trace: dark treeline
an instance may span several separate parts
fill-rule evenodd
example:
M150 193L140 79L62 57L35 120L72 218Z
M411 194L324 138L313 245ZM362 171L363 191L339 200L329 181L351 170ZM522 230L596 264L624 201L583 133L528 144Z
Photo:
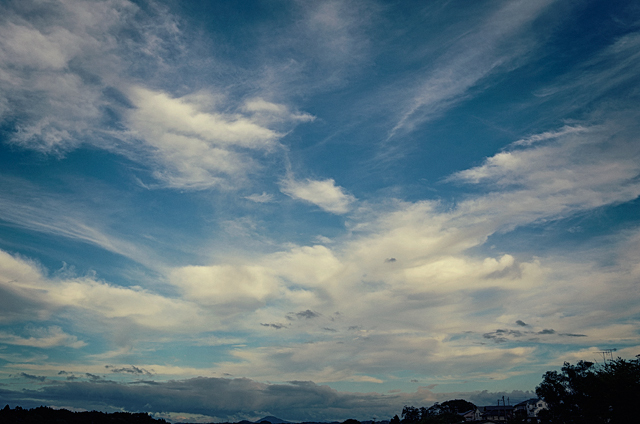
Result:
M74 412L64 409L55 409L43 406L31 409L24 409L17 405L13 410L7 404L0 412L0 423L5 424L12 424L16 423L27 424L114 424L166 424L165 420L157 420L144 413L133 413L123 412L107 413L96 411Z

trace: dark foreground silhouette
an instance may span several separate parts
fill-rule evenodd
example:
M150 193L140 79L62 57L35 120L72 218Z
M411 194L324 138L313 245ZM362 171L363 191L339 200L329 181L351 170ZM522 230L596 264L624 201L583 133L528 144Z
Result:
M539 397L545 400L548 405L548 410L541 414L542 418L554 423L575 424L627 424L639 422L638 407L640 403L640 354L633 360L619 359L607 361L600 365L585 361L580 361L575 365L565 362L560 372L554 371L547 371L543 377L543 382L536 388L536 392Z
M95 411L81 412L74 412L63 409L55 409L43 406L28 410L17 406L13 410L7 405L0 412L0 423L5 424L12 424L16 423L27 424L101 424L164 424L167 422L163 419L157 420L144 413L131 413L125 412L107 413Z

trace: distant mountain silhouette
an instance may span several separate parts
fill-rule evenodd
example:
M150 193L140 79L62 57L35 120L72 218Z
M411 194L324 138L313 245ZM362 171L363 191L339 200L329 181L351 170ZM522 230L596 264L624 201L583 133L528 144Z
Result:
M255 423L259 423L265 421L271 422L273 424L290 424L290 422L280 419L274 416L267 416L255 421Z

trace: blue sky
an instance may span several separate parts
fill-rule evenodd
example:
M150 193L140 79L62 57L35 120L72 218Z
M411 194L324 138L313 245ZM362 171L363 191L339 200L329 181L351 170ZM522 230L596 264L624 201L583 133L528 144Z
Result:
M218 1L3 1L0 13L0 402L27 407L45 405L75 409L146 411L165 419L210 422L275 416L290 420L386 419L400 412L403 405L425 406L454 397L491 405L503 394L516 401L530 398L543 373L568 361L601 359L600 350L612 348L624 359L640 354L640 200L640 6L635 2L543 0L483 1Z

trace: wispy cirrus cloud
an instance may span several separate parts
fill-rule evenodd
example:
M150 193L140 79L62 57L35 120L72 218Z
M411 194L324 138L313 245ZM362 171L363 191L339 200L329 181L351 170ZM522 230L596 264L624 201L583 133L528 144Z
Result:
M418 125L442 113L465 98L469 89L476 86L485 78L495 72L509 70L526 57L536 44L528 32L530 25L554 0L547 0L534 2L526 1L505 2L494 11L487 13L483 20L457 39L443 56L437 60L435 65L424 69L423 76L418 84L412 83L394 126L389 134L389 138L401 133L411 131Z
M634 98L638 95L637 90L627 88L636 85L639 78L636 71L640 66L640 56L637 51L640 44L640 34L636 31L622 36L609 45L604 47L597 55L572 69L562 76L554 83L537 90L534 94L539 97L541 103L562 99L561 105L556 113L567 114L580 109L593 102L599 103L605 96L622 89L626 94L617 99L618 103L626 106L634 102Z
M0 219L12 226L20 227L32 231L86 243L131 259L152 268L157 268L160 264L137 243L127 239L109 227L111 211L101 205L108 196L106 188L101 187L100 198L94 197L94 202L90 202L87 196L83 196L79 193L68 193L64 195L52 195L43 187L36 186L23 179L0 177L0 191L3 201L0 205ZM90 188L85 191L92 191L96 188ZM110 204L116 208L115 203Z
M360 73L362 64L370 60L373 55L370 38L383 9L377 1L354 1L332 0L320 3L311 2L293 2L293 7L286 19L279 21L279 31L260 32L261 45L256 53L263 61L263 67L257 80L262 90L268 94L277 96L324 92L345 84L350 78Z

